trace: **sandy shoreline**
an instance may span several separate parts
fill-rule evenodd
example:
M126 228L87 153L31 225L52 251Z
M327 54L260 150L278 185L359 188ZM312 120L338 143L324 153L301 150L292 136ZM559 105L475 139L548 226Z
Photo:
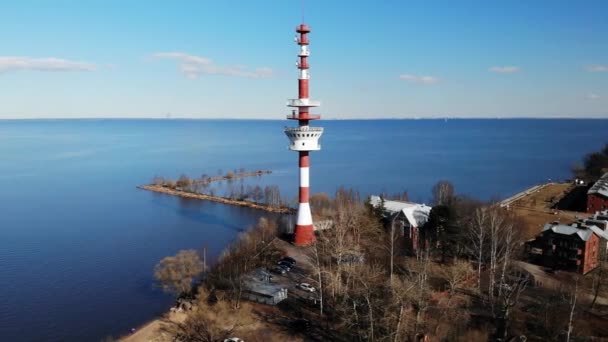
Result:
M231 205L247 207L275 213L293 213L297 210L293 208L282 206L274 206L242 200L234 200L218 196L214 196L171 189L163 186L155 185L143 185L136 188L180 197L212 201Z
M152 341L157 342L167 342L171 341L170 336L160 332L160 328L172 322L181 322L186 318L186 314L183 312L169 312L162 317L154 319L145 323L140 327L136 329L133 333L124 336L118 339L119 341L128 342L148 342Z

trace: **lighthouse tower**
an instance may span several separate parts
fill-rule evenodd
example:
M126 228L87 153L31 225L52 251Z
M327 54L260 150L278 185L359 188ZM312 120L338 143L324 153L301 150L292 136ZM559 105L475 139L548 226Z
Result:
M303 246L309 245L315 241L314 228L309 204L310 168L310 161L309 152L321 150L319 139L323 132L323 128L309 126L310 121L320 119L320 115L310 115L310 108L319 106L320 102L309 99L309 65L306 59L310 56L308 35L311 31L307 25L301 24L296 29L297 34L295 40L299 47L297 67L299 71L298 88L299 92L298 98L288 100L287 106L295 108L287 119L298 120L298 127L285 127L285 133L290 141L289 149L298 152L299 156L299 203L295 230L294 245Z

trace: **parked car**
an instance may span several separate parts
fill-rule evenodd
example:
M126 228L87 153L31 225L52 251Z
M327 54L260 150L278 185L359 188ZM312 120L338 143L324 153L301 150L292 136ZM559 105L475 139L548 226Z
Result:
M285 271L290 271L292 267L292 265L286 262L280 261L277 264L278 266L283 268L287 270Z
M296 261L294 258L287 256L285 257L284 257L279 261L284 261L289 263L293 266L295 266L297 262Z
M279 265L277 266L287 272L291 271L291 268L285 265Z
M279 266L272 268L271 271L272 272L276 274L283 275L287 272L287 271Z
M307 283L301 283L297 285L297 287L305 291L310 292L314 292L317 290L314 287Z
M224 338L224 342L244 342L244 340L237 337L233 337L225 339Z

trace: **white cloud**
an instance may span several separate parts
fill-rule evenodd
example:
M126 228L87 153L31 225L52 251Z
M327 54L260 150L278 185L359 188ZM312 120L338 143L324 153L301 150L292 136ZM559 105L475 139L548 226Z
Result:
M428 85L437 83L441 80L439 78L431 76L421 76L409 74L403 74L399 76L399 79L407 81L414 83Z
M0 56L0 73L9 71L24 70L49 71L94 71L98 68L96 64L86 62L74 61L57 58L36 58L9 56Z
M589 65L585 67L586 70L592 72L608 72L608 65Z
M589 93L586 97L587 99L592 100L596 100L600 98L601 98L601 96L597 94L593 93Z
M187 77L193 79L199 78L201 74L222 75L251 78L267 78L272 77L274 71L270 68L264 67L257 68L252 70L242 65L225 66L217 64L210 59L178 52L162 52L160 53L155 53L151 56L155 58L177 60L179 63L179 70Z
M494 67L490 67L489 70L490 71L498 73L515 73L520 71L520 67L516 66L492 66Z

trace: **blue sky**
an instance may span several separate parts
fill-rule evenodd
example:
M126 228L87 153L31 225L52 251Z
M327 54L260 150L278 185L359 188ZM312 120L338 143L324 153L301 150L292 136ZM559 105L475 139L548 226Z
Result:
M167 116L197 118L248 118L281 119L289 112L284 101L297 95L296 45L293 40L295 26L302 21L301 0L133 1L3 0L0 4L0 118L161 118ZM305 22L311 26L311 97L323 101L316 111L326 118L490 117L608 117L608 1L602 1L337 1L305 0Z

